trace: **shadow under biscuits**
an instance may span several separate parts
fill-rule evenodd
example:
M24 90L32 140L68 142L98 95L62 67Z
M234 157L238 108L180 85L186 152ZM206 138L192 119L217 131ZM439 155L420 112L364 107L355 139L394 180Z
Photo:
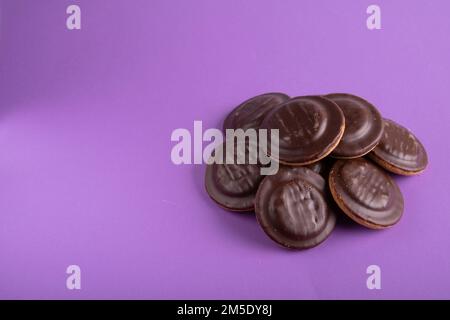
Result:
M201 193L200 196L201 201L205 201L209 215L207 215L223 228L230 238L241 238L242 245L246 245L255 246L261 248L276 250L282 250L266 236L256 220L255 213L251 211L247 212L236 212L227 210L221 207L211 199L206 190L204 181L205 171L206 170L205 165L196 165L193 169L193 176L195 183L196 192Z

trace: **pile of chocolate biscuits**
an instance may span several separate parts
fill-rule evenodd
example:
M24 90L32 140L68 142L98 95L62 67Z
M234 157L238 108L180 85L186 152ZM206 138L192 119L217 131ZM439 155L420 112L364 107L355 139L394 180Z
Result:
M304 249L316 246L326 239L335 227L337 215L342 212L362 226L373 229L382 229L395 225L402 216L404 205L401 191L389 173L404 175L417 175L426 168L428 161L426 152L420 141L407 129L391 120L383 119L378 110L365 99L349 94L332 94L321 96L304 96L292 98L282 93L267 93L247 100L231 111L224 121L224 129L279 129L279 152L275 160L281 165L275 175L261 176L259 164L207 164L205 180L206 189L210 197L221 206L232 211L254 211L262 230L275 242L285 247L297 249Z

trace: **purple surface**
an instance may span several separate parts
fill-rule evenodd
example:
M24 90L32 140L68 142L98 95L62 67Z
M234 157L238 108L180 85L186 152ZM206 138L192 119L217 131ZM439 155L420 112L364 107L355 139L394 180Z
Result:
M0 298L391 298L450 298L450 240L448 123L450 119L450 21L450 1L376 1L382 8L382 30L370 31L366 28L366 8L372 1L208 1L125 1L0 0ZM397 179L405 198L405 214L400 224L386 231L371 231L350 223L339 223L331 237L319 247L305 252L289 252L272 243L258 226L253 215L232 214L217 207L203 191L203 166L174 166L170 159L172 129L193 127L193 120L202 120L205 128L218 127L228 111L247 97L268 91L283 91L291 95L348 91L363 96L377 105L384 116L392 118L413 130L428 149L430 166L422 176ZM66 7L74 2L82 8L82 31L68 31L65 25ZM82 290L66 290L67 265L78 264L82 270ZM382 268L382 290L366 289L366 268L373 263Z

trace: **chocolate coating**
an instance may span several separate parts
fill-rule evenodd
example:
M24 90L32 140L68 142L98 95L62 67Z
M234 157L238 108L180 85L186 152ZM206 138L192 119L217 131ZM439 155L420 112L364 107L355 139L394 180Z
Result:
M321 176L326 178L327 179L328 179L328 175L331 168L333 164L336 160L331 157L327 157L319 161L305 166L305 167L310 169L316 173L320 174Z
M414 134L407 129L391 120L384 119L384 134L378 145L369 155L370 158L387 170L400 175L412 175L420 173L425 169L428 163L428 157L424 147Z
M327 238L335 226L336 216L329 208L324 197L326 182L320 175L307 168L301 167L291 168L282 166L276 175L265 177L258 190L255 201L255 209L257 220L264 231L272 240L285 247L297 249L304 249L316 246Z
M369 102L359 97L348 94L337 93L326 95L325 98L330 99L338 105L344 113L345 119L345 129L343 137L338 145L331 154L333 157L349 159L362 156L373 150L380 140L383 132L383 124L381 116L378 110Z
M257 164L249 164L248 157L248 148L245 148L246 156L245 164L236 164L239 150L236 145L235 152L234 164L229 164L225 163L226 155L226 149L223 143L224 151L222 155L223 164L215 163L206 165L205 182L205 186L208 194L214 201L224 208L233 211L254 211L254 200L259 185L263 178L260 174L260 166Z
M250 129L258 129L265 116L272 110L272 108L288 100L290 97L282 93L268 93L259 95L249 99L242 103L230 112L224 121L223 127L224 131L227 129L236 129L240 128L244 130Z
M348 160L340 160L335 163L330 173L329 180L330 189L334 199L343 212L356 222L369 228L376 229L386 228L395 224L399 221L402 215L404 206L403 197L397 185L392 178L375 165L363 158Z
M344 132L344 116L341 110L334 102L319 96L305 96L291 99L272 110L265 118L261 125L261 129L279 129L279 156L277 160L282 163L293 165L303 165L315 162L325 157L336 147Z
M316 162L305 166L305 167L310 169L316 173L321 175L324 170L324 165L323 160Z

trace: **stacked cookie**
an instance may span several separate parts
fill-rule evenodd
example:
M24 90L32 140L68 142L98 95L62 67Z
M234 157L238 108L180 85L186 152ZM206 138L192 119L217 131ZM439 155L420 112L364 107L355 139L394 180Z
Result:
M268 154L281 165L275 175L262 176L259 169L263 164L246 162L242 164L214 163L207 166L205 180L206 189L211 198L222 207L234 211L255 211L258 222L266 234L277 243L289 248L304 249L316 246L327 238L334 228L337 214L343 213L362 226L373 229L383 229L396 224L403 215L403 197L397 185L389 173L404 175L420 174L426 167L428 160L426 152L420 141L407 129L391 120L383 119L378 110L371 103L357 96L348 94L332 94L321 96L306 96L291 98L281 93L267 93L247 100L233 110L224 121L224 129L257 129L278 130L279 136L277 143L278 152Z

